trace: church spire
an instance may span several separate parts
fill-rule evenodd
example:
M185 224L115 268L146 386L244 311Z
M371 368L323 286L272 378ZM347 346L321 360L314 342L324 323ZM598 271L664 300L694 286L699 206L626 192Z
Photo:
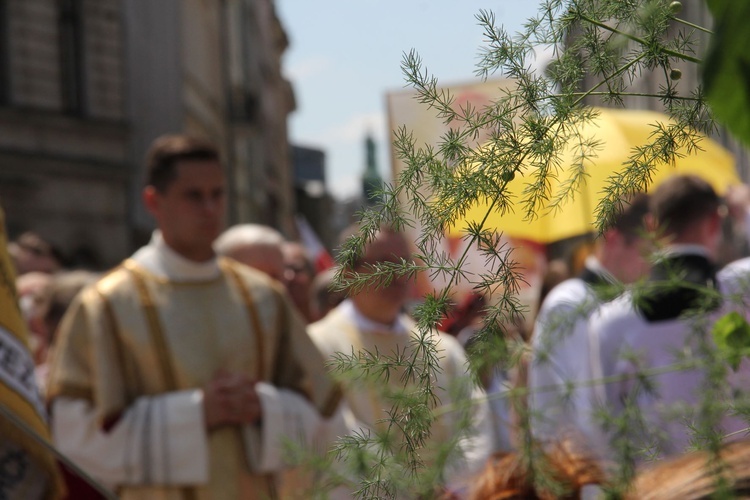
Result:
M383 186L383 181L379 173L376 162L375 151L375 143L370 133L368 133L365 140L366 156L366 164L364 174L362 178L363 193L365 204L372 205L380 200L379 192Z

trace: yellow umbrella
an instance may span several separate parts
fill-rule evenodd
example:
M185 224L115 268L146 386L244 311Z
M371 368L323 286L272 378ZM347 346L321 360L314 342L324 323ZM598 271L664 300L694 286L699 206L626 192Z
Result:
M508 236L546 243L588 233L595 230L594 210L602 197L610 176L624 171L626 162L634 148L650 144L655 123L670 124L670 118L662 113L650 111L635 111L599 108L597 117L580 125L579 129L583 140L591 139L602 142L594 157L588 158L583 164L587 175L582 186L572 199L568 199L556 209L550 210L548 205L538 211L539 218L525 221L523 208L517 204L514 212L502 214L496 210L490 213L484 225L485 229L496 229ZM678 152L684 156L675 158L674 165L660 163L652 177L651 190L670 176L682 174L695 174L705 179L722 195L729 186L741 183L736 171L734 159L730 153L719 144L704 136L698 144L700 149L688 154L685 149ZM459 236L465 233L469 223L482 221L489 209L489 201L475 205L447 232L451 236ZM569 177L568 171L575 162L576 153L571 145L562 154L562 169L552 181L552 199ZM522 175L518 174L506 187L515 202L520 201L524 189L530 182L532 174Z

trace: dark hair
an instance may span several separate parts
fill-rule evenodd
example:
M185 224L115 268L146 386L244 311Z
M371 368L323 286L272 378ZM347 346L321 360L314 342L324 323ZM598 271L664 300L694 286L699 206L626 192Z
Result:
M692 175L680 175L668 179L656 188L651 195L650 208L651 212L659 226L666 232L672 234L679 234L692 225L696 220L716 213L721 203L719 197L709 183L699 177Z
M145 186L153 186L158 192L164 192L175 179L177 174L175 166L181 161L199 160L214 160L219 161L220 157L219 152L215 145L207 140L197 137L179 134L162 135L154 140L146 155L146 175Z
M33 231L25 231L10 243L25 251L29 252L38 257L48 257L54 260L59 267L65 267L68 263L66 257L59 247L58 247L49 240L38 233Z
M644 193L636 193L623 199L611 222L611 227L623 235L626 243L631 243L643 235L646 214L649 212L649 196Z

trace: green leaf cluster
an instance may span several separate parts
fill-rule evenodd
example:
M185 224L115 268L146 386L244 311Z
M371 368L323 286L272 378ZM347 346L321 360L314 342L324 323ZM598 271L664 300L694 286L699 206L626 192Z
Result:
M703 67L702 77L707 98L715 115L735 136L749 146L750 144L750 83L750 55L747 50L750 39L750 34L745 26L745 21L750 15L750 5L746 2L726 0L709 0L707 4L715 20L714 34Z
M360 498L394 497L400 488L389 469L406 465L406 477L422 485L441 477L439 472L424 469L419 455L436 407L431 384L438 369L433 328L452 303L457 286L467 283L478 293L491 298L483 326L468 349L477 381L495 366L511 372L522 370L528 359L527 332L523 332L523 317L530 312L518 297L525 278L512 248L503 245L496 229L485 223L493 213L520 212L529 222L547 211L554 212L571 200L586 177L585 169L563 165L562 150L574 144L578 166L595 157L602 146L579 134L577 126L596 117L592 102L622 107L630 99L653 102L672 118L672 123L655 123L651 143L632 150L623 174L612 175L596 211L600 231L605 229L628 195L648 189L656 166L672 164L684 147L688 155L700 149L701 133L712 133L716 127L701 82L686 82L684 75L701 63L709 30L680 18L680 4L664 0L545 0L520 33L507 33L490 10L475 15L485 37L475 72L483 79L497 74L514 79L515 84L487 107L455 106L454 96L428 70L416 50L403 54L402 68L407 84L416 91L416 98L449 128L438 144L419 144L405 126L394 131L394 151L407 167L379 193L379 204L361 213L361 232L347 240L338 256L340 286L354 291L404 275L412 277L423 274L446 285L426 298L414 311L420 334L408 358L401 353L354 353L338 358L339 371L355 378L386 380L397 371L410 373L404 381L405 392L393 400L387 426L394 429L407 423L405 447L395 447L390 441L370 435L356 435L342 442L338 451L362 457ZM703 73L714 110L731 125L730 111L737 119L739 133L750 137L750 96L744 65L749 32L739 25L748 18L747 3L719 0L709 3L723 30L714 39ZM750 350L750 326L734 313L722 318L712 330L713 345L699 332L695 346L683 354L669 370L687 370L712 362L705 388L708 396L694 423L696 447L715 449L719 438L715 423L727 409L709 396L720 387L726 361L734 367ZM620 461L616 480L607 490L610 497L622 497L635 473L635 462L658 449L658 430L645 429L636 405L626 402L625 411L615 419L601 411L603 424L615 433ZM357 259L363 247L383 225L417 231L413 260L372 266L366 274L345 272ZM465 227L466 251L454 257L443 250L446 229L455 225L479 201L488 207L484 219ZM519 449L529 463L538 463L524 402L527 392L517 387L503 396L519 415ZM638 392L656 393L652 379L662 371L646 370L636 373ZM533 57L538 48L551 48L555 56L545 71L534 70ZM486 261L483 272L469 272L465 265L469 249L477 249ZM632 90L643 75L657 75L662 83L650 91ZM522 176L525 186L521 195L510 194L507 185ZM590 313L586 307L571 312L572 318ZM644 438L639 446L631 437L641 430ZM421 391L405 390L415 384Z
M739 368L740 363L743 358L750 356L750 325L744 317L736 311L732 311L721 318L713 325L711 333L716 344L726 360L735 371Z

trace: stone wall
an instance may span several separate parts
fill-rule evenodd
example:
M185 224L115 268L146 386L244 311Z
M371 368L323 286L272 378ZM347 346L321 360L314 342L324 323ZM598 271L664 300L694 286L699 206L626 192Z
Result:
M71 255L85 251L96 255L102 268L115 263L129 250L128 213L126 195L130 172L127 163L127 128L124 122L124 85L121 26L122 19L118 0L9 0L6 5L7 53L3 55L7 69L7 105L0 108L0 201L6 214L6 223L11 237L25 230L38 231ZM76 91L70 95L71 83L75 83Z

